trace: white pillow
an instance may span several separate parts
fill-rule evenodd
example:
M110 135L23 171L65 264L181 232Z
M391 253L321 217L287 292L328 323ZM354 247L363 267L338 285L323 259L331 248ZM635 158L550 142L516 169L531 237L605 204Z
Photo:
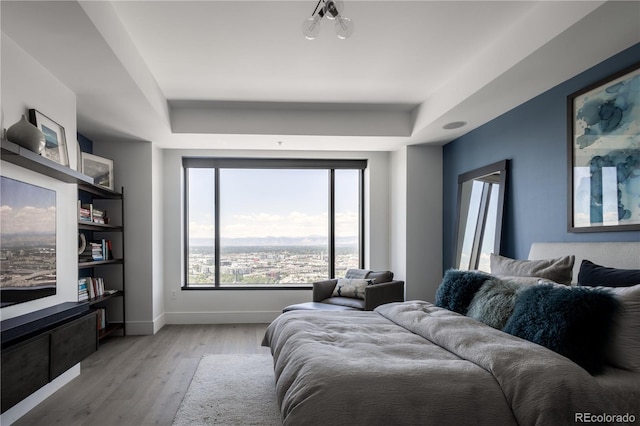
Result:
M363 299L365 298L365 289L367 285L371 284L372 281L367 279L352 279L340 278L337 283L332 293L332 297L345 297Z

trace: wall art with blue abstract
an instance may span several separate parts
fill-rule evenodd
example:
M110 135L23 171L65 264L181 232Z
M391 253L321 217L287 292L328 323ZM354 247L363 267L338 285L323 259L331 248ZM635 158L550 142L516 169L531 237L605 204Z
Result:
M570 162L569 231L580 232L640 230L640 63L568 96L569 134L568 138Z

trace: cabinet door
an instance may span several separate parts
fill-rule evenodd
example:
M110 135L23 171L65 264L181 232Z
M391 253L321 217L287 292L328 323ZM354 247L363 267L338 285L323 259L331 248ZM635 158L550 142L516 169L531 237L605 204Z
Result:
M79 362L89 355L97 350L97 313L94 311L88 315L81 317L51 331L51 357L50 380L54 379Z
M49 335L45 334L29 340L2 351L1 362L1 411L4 412L49 382Z

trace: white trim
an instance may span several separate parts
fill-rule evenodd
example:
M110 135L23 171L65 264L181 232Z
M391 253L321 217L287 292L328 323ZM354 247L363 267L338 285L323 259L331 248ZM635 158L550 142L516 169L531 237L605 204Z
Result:
M165 312L166 324L219 324L242 323L270 323L283 312L280 311L228 311L224 312Z
M166 323L165 313L163 313L157 317L156 318L153 323L153 332L154 334L158 332Z

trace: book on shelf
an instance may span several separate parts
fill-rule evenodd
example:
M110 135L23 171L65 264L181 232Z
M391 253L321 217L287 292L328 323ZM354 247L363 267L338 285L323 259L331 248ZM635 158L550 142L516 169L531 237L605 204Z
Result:
M102 329L106 328L106 309L104 308L99 308L97 309L98 315L97 326L98 330L102 330Z
M79 207L79 220L85 222L91 222L92 220L92 218L90 210L82 207Z
M92 203L86 204L82 203L78 199L78 216L80 221L86 222L90 222L98 224L104 224L109 223L107 215L106 210L98 209L94 207Z
M79 300L83 300L94 299L101 296L115 293L118 290L105 290L104 278L99 277L83 277L79 279L78 290Z
M104 211L93 208L92 213L92 221L95 223L100 224L104 224L106 223L105 216L106 212Z
M89 296L87 282L87 278L85 277L80 277L78 283L78 300L80 301L84 301L89 299Z
M96 261L101 261L113 259L112 248L112 244L110 240L105 239L97 240L88 243L84 251L78 255L81 262Z

